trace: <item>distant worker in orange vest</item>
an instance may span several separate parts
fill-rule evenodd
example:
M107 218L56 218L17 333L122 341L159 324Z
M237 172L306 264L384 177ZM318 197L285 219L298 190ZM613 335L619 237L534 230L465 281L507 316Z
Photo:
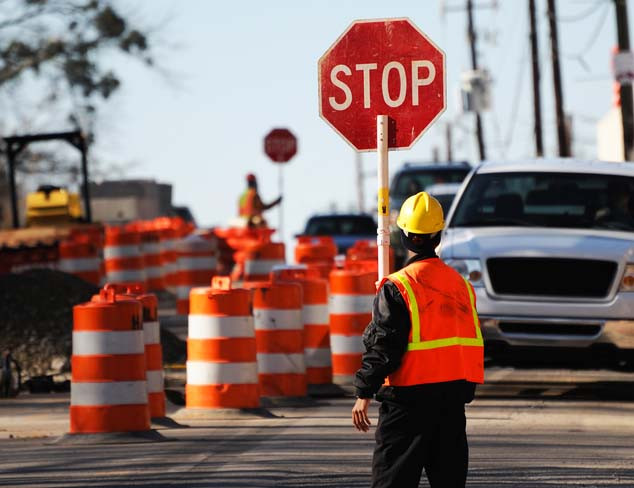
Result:
M282 195L268 205L263 203L258 193L257 182L255 175L251 173L246 176L247 184L247 188L240 198L239 203L239 216L247 220L247 227L266 227L267 223L263 217L263 212L279 204L282 200Z
M381 402L372 465L372 488L417 488L424 468L431 488L463 488L466 483L468 464L465 407L474 397L476 385L484 381L483 342L476 307L474 290L469 280L441 261L435 253L444 227L443 211L438 201L425 192L418 192L403 203L397 222L404 246L415 254L402 269L383 279L374 301L372 320L362 336L365 349L361 365L353 381L357 399L352 410L352 421L357 430L367 432L370 426L368 408L372 397Z

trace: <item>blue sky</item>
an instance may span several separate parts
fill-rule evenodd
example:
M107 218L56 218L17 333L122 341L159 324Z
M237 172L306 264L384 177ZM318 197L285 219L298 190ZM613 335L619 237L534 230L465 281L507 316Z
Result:
M461 71L470 67L464 10L441 13L441 6L464 7L464 0L399 0L243 1L222 2L199 0L148 0L136 2L133 15L146 25L160 25L160 63L166 74L151 73L131 61L119 64L125 84L105 111L95 150L99 157L127 166L126 176L152 178L173 184L175 203L189 205L201 226L224 225L236 214L237 198L243 189L245 173L254 172L258 176L264 201L278 196L278 166L268 160L261 149L263 136L274 127L288 127L299 138L299 154L284 166L284 238L292 246L292 235L300 231L309 215L336 207L342 211L356 208L355 153L318 115L317 60L353 20L407 16L446 52L448 100L446 112L411 150L390 152L390 174L406 161L428 161L435 146L445 155L444 133L447 122L454 125L454 157L475 162L477 158L472 115L460 113L456 92ZM488 154L491 159L533 157L534 151L532 132L532 92L528 39L527 0L498 0L498 9L478 8L475 13L481 66L489 69L494 80L492 110L483 115ZM565 110L573 116L576 156L595 157L595 122L609 110L612 102L611 48L616 42L614 11L610 0L558 0ZM538 0L546 155L556 154L555 125L545 0ZM376 153L364 153L366 211L375 212L376 178ZM277 226L278 209L268 212L270 225ZM490 0L474 3L491 4Z

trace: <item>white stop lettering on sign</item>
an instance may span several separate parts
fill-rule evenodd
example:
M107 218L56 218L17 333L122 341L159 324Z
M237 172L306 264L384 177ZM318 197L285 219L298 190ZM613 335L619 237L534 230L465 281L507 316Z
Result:
M434 64L428 60L412 60L408 76L405 66L400 62L392 61L385 64L379 77L378 72L373 76L372 72L378 69L377 63L361 63L354 66L354 72L360 72L363 79L363 107L367 109L371 108L371 100L370 91L372 84L380 81L382 97L386 105L393 108L400 107L405 102L408 91L408 79L411 89L411 106L418 106L420 102L420 88L432 84L436 77L436 70ZM341 97L331 96L327 100L334 110L343 111L349 108L353 101L353 93L345 78L353 76L353 71L348 65L340 64L333 67L330 74L330 79L333 85L340 89L342 93ZM389 84L391 77L396 77L398 81L396 93L390 93Z

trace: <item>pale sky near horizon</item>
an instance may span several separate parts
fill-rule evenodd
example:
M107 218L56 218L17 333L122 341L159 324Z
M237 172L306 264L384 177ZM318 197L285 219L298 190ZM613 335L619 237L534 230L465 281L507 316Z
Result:
M256 173L264 201L278 196L278 166L268 160L262 149L262 137L274 127L288 127L299 139L299 154L284 167L284 238L289 245L311 214L335 207L342 211L356 208L354 152L318 115L317 61L353 20L407 16L446 52L448 109L411 150L390 152L390 174L407 161L430 161L434 145L445 155L444 124L454 123L454 158L478 161L472 115L460 113L456 92L461 71L470 68L465 10L451 10L441 16L441 4L464 8L465 0L385 0L259 1L148 0L135 2L134 15L146 24L161 24L161 64L167 71L169 80L127 61L119 66L124 85L104 114L104 125L98 133L96 154L109 161L129 165L125 176L151 178L172 184L175 203L189 206L201 226L225 225L236 213L238 195L243 191L245 173ZM481 66L489 69L493 79L493 109L483 115L489 159L522 158L534 156L531 71L529 62L527 0L498 0L498 9L478 8L475 13ZM558 0L565 110L572 115L576 155L595 158L595 124L612 105L611 47L617 42L612 0ZM556 155L555 122L545 0L537 0L541 57L544 130L547 156ZM364 153L366 211L376 213L376 153ZM266 213L271 226L277 226L278 209ZM480 0L475 5L491 5L491 0ZM634 5L629 1L630 18Z

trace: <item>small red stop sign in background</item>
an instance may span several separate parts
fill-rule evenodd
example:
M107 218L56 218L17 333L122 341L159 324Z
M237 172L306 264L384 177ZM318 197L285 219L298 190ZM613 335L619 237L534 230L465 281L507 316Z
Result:
M288 162L297 152L297 139L288 129L282 128L277 128L270 131L264 138L264 151L272 161L280 163Z
M445 60L444 53L408 19L384 19L368 21L356 21L342 34L321 58L318 65L319 72L320 116L358 151L376 151L377 127L377 115L389 116L389 148L410 148L444 110L446 105Z

